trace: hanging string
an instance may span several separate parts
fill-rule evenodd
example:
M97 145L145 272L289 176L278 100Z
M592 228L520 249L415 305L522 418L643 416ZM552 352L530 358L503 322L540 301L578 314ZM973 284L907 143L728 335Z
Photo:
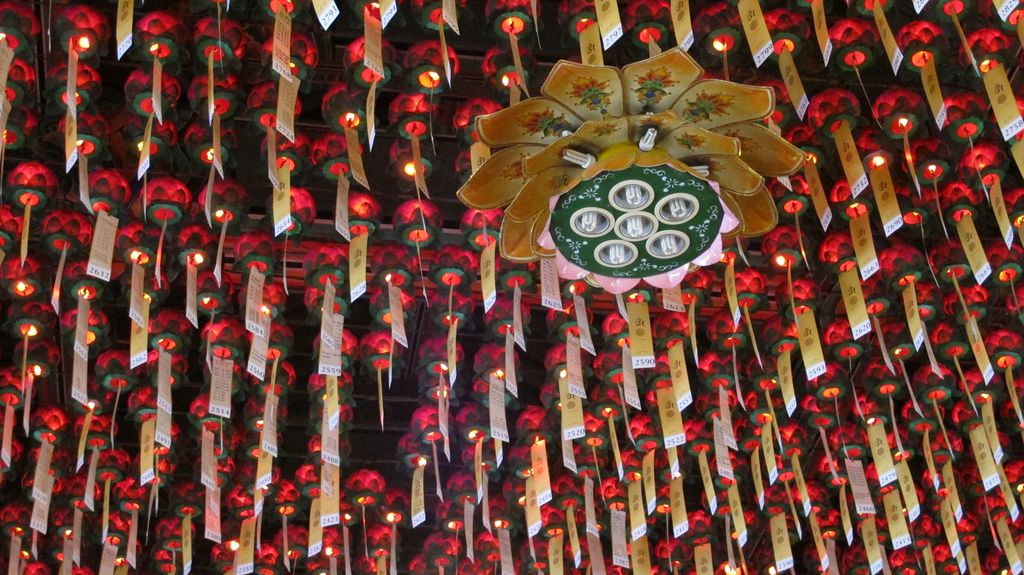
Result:
M859 85L866 101L872 117L879 129L884 129L876 114L873 106L873 102L867 91L862 79L859 68L859 66L852 66L856 76Z

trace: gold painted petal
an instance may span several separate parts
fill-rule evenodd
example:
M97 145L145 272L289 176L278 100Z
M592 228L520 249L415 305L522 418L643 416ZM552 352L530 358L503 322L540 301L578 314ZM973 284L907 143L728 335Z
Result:
M533 225L532 234L534 244L533 248L536 254L540 257L553 257L557 251L553 248L546 248L542 246L538 240L543 233L547 230L548 224L550 217L550 209L545 208L538 216Z
M743 237L760 236L772 230L778 224L778 215L773 198L766 188L762 186L755 193L745 195L736 193L725 188L722 189L722 198L740 221L739 235Z
M585 139L576 135L563 138L552 144L545 147L535 154L525 159L523 163L523 172L528 176L534 176L550 168L575 166L575 164L563 159L562 154L567 148L596 156L600 153L601 149L594 146Z
M629 123L627 118L610 118L603 121L586 121L577 131L575 135L584 139L600 150L629 140Z
M700 65L681 49L677 47L652 58L627 65L622 70L625 92L626 105L629 114L639 114L647 112L657 113L669 109L686 89L704 73Z
M605 171L616 171L624 169L632 165L637 159L639 150L635 146L625 145L611 153L601 158L587 169L583 170L579 180L587 180Z
M628 116L630 141L639 142L649 128L656 128L658 132L656 142L665 137L665 135L685 124L673 111L666 111L655 114L634 116Z
M683 121L708 129L745 121L760 120L768 116L774 108L774 91L769 87L751 86L738 84L722 80L713 79L696 83L679 98L672 108Z
M623 105L622 82L617 68L606 66L588 66L563 60L555 65L541 89L541 94L556 101L572 111L584 120L599 120L609 117L618 117L623 115Z
M476 130L481 141L492 147L502 147L521 144L550 144L562 137L564 131L574 132L582 122L577 116L557 103L546 98L537 97L525 100L516 105L485 116L477 117Z
M739 157L719 156L705 159L701 162L709 167L708 179L716 181L724 188L728 188L739 194L749 195L754 193L764 184L764 178L744 163Z
M794 173L803 166L805 155L802 151L764 127L751 123L740 123L716 129L717 134L739 139L742 160L752 169L764 176L773 177L787 176Z
M462 186L457 195L464 204L474 208L484 210L503 206L511 201L526 183L526 177L522 171L523 160L544 148L537 146L518 146L499 151L486 161Z
M550 198L569 190L579 182L583 169L575 167L561 167L551 168L531 178L513 200L506 210L506 217L522 220L531 218L541 211L548 208Z
M683 159L706 156L738 156L740 152L740 144L738 140L694 126L683 126L670 133L658 143L658 147L664 150L675 158Z
M505 216L501 222L500 243L501 255L506 259L517 262L528 262L536 260L535 245L533 231L534 225L540 215L526 220L519 220Z

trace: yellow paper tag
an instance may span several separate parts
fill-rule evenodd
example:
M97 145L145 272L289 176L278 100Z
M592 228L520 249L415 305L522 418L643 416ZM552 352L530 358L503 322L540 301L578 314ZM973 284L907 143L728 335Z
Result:
M935 62L935 58L930 55L926 56L927 60L925 64L921 69L921 75L923 88L931 111L935 120L937 128L941 130L944 126L947 118L947 109L942 94Z
M811 161L807 161L804 166L804 176L810 188L811 198L817 215L823 231L827 231L833 217L833 215L824 191L823 185L815 162Z
M985 575L985 572L981 563L977 547L977 541L975 540L966 547L965 553L970 575Z
M417 466L414 471L413 475L411 495L411 523L414 528L425 521L424 486L424 466Z
M991 206L1003 240L1008 249L1010 248L1013 242L1014 231L1009 218L1001 187L1001 181L998 177L989 189L989 198Z
M651 559L648 541L646 535L631 543L630 558L632 565L632 571L633 575L650 575L652 571L651 568Z
M382 31L381 22L368 11L363 9L364 37L364 47L363 65L376 74L379 79L384 79L385 73L382 52Z
M734 327L738 325L741 315L741 311L738 304L737 290L735 280L735 258L728 260L725 270L723 281L730 312L732 316Z
M880 166L874 167L869 171L870 181L885 235L889 237L903 226L903 217L896 196L890 171L887 162Z
M566 378L559 378L559 385L561 404L561 414L562 436L564 440L571 440L582 438L585 434L583 415L581 402L578 396L571 394L568 390L568 384Z
M496 242L491 242L482 251L480 263L481 283L481 287L484 304L485 312L490 310L496 300L495 256Z
M795 452L791 457L790 461L795 481L797 485L802 504L802 510L805 517L810 515L812 508L812 504L803 473L801 464L798 456Z
M893 73L897 74L904 57L890 27L884 11L881 2L875 2L873 8L874 20L882 43L890 62Z
M1008 526L1005 517L1001 517L996 523L996 530L1003 548L1003 552L1010 567L1011 573L1018 574L1024 569L1024 564L1022 564L1013 535Z
M627 489L630 529L630 541L635 541L647 534L647 529L645 507L642 494L642 484L638 481L632 481L627 484Z
M275 16L274 31L272 49L272 69L280 75L291 80L292 76L290 65L291 61L291 30L292 26L291 17L284 7L279 4Z
M189 573L192 569L192 519L191 514L187 514L182 520L181 536L183 573Z
M694 550L694 559L697 575L712 575L715 571L715 566L713 561L711 545L710 542L696 546Z
M890 538L894 551L908 546L912 543L908 526L903 510L903 503L900 495L900 491L894 490L884 493L883 501Z
M906 459L901 459L896 465L899 482L908 518L911 522L915 521L920 514L921 509L919 500L916 489L916 484Z
M962 518L962 505L959 496L958 489L951 461L947 461L943 466L941 471L942 475L942 482L947 491L946 499L949 503L957 522Z
M809 308L797 315L797 325L799 336L799 344L807 378L811 380L825 373L826 368L820 339L813 310Z
M235 558L235 563L236 573L244 573L251 572L253 564L255 539L255 535L256 517L250 517L242 521L238 542L239 546Z
M672 389L666 388L657 389L657 395L660 421L664 439L664 444L666 448L672 448L684 444L686 440L681 418Z
M791 51L787 48L783 48L779 55L779 62L780 74L786 87L791 103L795 109L800 119L803 120L809 105L809 101Z
M148 356L148 330L150 303L147 298L143 298L143 303L141 309L143 322L139 323L132 321L130 323L130 364L133 369L146 363Z
M361 149L361 144L355 129L346 125L344 129L347 147L346 146L350 169L350 173L354 181L367 189L370 188L364 166ZM373 126L367 126L368 131L374 129Z
M482 142L475 142L470 146L471 162L471 168L473 174L491 157L491 152L490 147Z
M772 431L770 423L762 426L759 435L761 450L763 456L770 485L774 485L778 477L778 465L775 452L775 445L772 436Z
M861 535L865 548L869 565L872 573L876 573L882 570L883 563L882 552L878 539L877 526L874 515L867 515L862 518L860 527Z
M883 487L897 480L897 475L893 461L891 452L883 423L881 419L877 419L867 426L867 434L874 463L878 474L879 484Z
M671 9L673 28L675 39L678 46L682 47L684 51L688 51L693 44L695 39L692 25L691 14L689 6L689 0L671 0Z
M77 116L69 109L65 115L64 134L65 168L67 174L71 169L78 160L79 154L77 143Z
M965 213L957 224L957 232L976 281L980 285L984 283L991 274L991 267L988 261L980 238L977 233L973 219L970 213Z
M280 186L273 190L273 196L272 215L274 219L274 231L275 237L287 232L293 226L293 221L291 213L291 170L286 166L279 166L277 169L277 176Z
M924 341L925 335L916 295L916 288L914 282L910 282L903 288L902 295L908 329L911 335L915 347L918 351Z
M141 425L140 436L140 455L139 459L140 473L140 478L139 483L143 485L147 484L155 479L154 462L155 432L155 426L156 422L155 418L150 418L143 421Z
M300 82L298 77L289 78L283 75L279 76L276 109L276 130L291 142L295 142L295 108Z
M830 564L830 560L825 543L822 537L820 526L816 512L812 512L809 519L811 530L819 560L822 572L828 571Z
M525 512L527 531L528 535L532 537L538 534L542 526L542 522L539 505L537 497L537 492L534 477L526 477Z
M684 348L682 342L674 345L670 345L668 349L668 356L672 386L676 409L680 412L684 410L691 404L693 399L684 352Z
M648 305L646 302L626 302L629 323L630 349L632 356L632 365L634 369L655 367L655 361Z
M833 135L840 158L845 176L850 187L851 193L854 198L858 197L868 186L868 181L860 155L853 138L849 124L843 121Z
M850 218L850 231L854 246L856 257L862 280L866 280L879 271L880 267L874 244L870 223L870 217L866 214Z
M623 36L623 30L620 18L617 2L612 0L600 0L594 4L601 33L602 45L604 50L609 50L614 43Z
M1005 68L998 61L992 60L990 68L982 76L996 119L1004 139L1008 141L1015 137L1024 127L1024 120L1017 106L1016 100L1008 79Z
M716 493L713 484L707 459L706 451L700 451L698 455L698 460L705 496L707 500L708 506L713 515L716 511L718 506Z
M340 15L340 11L334 0L313 0L313 5L319 22L324 30L328 30L336 18Z
M972 316L965 327L968 336L968 340L978 368L982 373L984 382L988 384L994 375L994 369L991 363L984 340L983 340L977 324L977 320Z
M926 575L937 575L933 551L930 543L923 549L922 554Z
M677 538L686 533L689 529L688 514L686 508L682 476L674 476L670 483L670 497L671 517L673 536Z
M824 8L825 0L814 0L810 1L816 38L823 58L823 62L826 67L828 66L833 48L830 36Z
M797 406L797 400L795 396L793 376L791 361L791 352L785 349L778 357L776 362L779 379L779 383L788 416L792 416Z
M773 52L773 44L760 5L760 0L739 0L738 8L742 26L756 66L758 69Z
M777 574L794 567L794 559L792 551L786 513L782 512L771 517L770 524L770 535L772 540L772 544L775 563L775 567Z
M118 0L116 25L117 59L120 60L132 45L133 14L134 6L134 0Z
M852 523L849 511L849 503L847 495L847 484L843 483L840 487L840 492L839 497L841 520L843 525L844 533L848 543L852 542L853 532Z
M137 168L137 179L142 179L148 171L151 165L151 145L152 137L153 115L149 114L142 138Z
M976 425L969 433L973 452L977 466L981 476L983 485L986 492L999 485L999 476L990 446L986 432L983 425Z
M736 541L740 547L744 547L748 537L747 528L741 500L738 491L737 483L731 483L728 488L728 499L733 525L736 535Z
M353 237L350 246L349 272L350 301L353 302L366 291L366 262L367 255L366 251L367 247L368 233L363 233Z
M646 512L649 515L654 512L656 503L657 495L655 461L655 452L652 450L645 454L642 461L642 474L645 498Z

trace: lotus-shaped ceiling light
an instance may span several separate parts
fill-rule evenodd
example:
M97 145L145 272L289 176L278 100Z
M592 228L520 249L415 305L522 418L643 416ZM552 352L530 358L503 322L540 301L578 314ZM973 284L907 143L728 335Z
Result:
M477 120L478 138L496 150L459 191L460 200L474 209L489 209L506 206L499 245L505 259L522 262L555 256L560 276L572 279L587 277L615 294L632 288L642 279L657 287L670 287L682 280L689 264L711 265L720 259L723 236L758 236L774 228L778 217L764 178L789 175L804 165L804 153L756 122L769 117L775 105L771 88L747 86L715 79L701 79L704 70L682 50L674 49L620 69L561 61L553 69L538 96Z

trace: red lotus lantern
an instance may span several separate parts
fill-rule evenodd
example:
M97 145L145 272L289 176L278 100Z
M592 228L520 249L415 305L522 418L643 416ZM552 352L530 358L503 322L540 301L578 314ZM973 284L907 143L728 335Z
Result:
M315 42L311 36L299 30L293 30L291 36L290 57L288 65L293 76L301 80L300 89L308 89L309 76L319 61L319 53ZM260 51L265 70L271 70L271 62L273 58L274 40L271 36L262 45ZM276 77L276 73L270 74Z
M95 8L86 4L74 4L66 7L58 13L51 24L57 33L55 43L60 51L66 53L70 46L76 51L81 59L92 61L99 57L106 55L111 34L110 25L105 15Z
M192 33L197 61L202 69L207 69L208 60L212 59L217 69L237 70L245 53L248 36L240 24L229 18L218 16L207 16L197 21Z

